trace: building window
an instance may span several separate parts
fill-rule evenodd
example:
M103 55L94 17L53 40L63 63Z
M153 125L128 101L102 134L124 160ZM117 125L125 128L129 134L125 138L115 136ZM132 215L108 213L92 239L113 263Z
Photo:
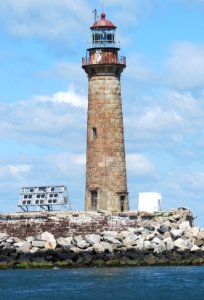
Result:
M125 195L120 195L120 209L122 213L124 210L124 209Z
M95 211L97 210L97 191L91 191L91 198L92 210Z
M92 137L94 141L97 139L97 130L94 126L92 129Z

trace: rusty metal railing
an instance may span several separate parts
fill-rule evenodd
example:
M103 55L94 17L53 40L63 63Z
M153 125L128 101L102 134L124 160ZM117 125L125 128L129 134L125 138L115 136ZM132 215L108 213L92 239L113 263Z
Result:
M114 58L110 57L102 57L100 61L99 60L97 61L92 61L91 62L90 57L83 57L82 60L82 66L85 66L95 64L117 64L126 65L126 58L127 57L121 56L117 58L112 59Z

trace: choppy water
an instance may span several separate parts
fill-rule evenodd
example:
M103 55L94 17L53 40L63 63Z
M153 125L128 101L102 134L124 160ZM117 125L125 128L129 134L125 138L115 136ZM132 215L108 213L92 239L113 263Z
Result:
M8 300L19 299L33 299L37 300L50 299L48 300L57 299L59 300L68 299L72 300L77 299L89 300L93 299L97 300L106 299L110 300L127 299L133 299L140 300L149 299L162 300L171 299L178 300L191 299L195 300L204 299L204 267L133 267L131 268L113 268L91 269L69 269L65 270L61 269L55 270L14 270L0 271L0 299Z

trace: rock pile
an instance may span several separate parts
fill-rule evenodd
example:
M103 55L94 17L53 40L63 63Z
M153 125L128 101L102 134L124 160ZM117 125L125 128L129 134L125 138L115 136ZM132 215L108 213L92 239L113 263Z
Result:
M0 233L0 268L18 268L41 267L71 267L94 266L144 265L164 265L173 264L177 265L186 264L204 264L204 230L197 227L193 227L192 220L192 213L184 209L180 209L158 214L149 220L144 220L136 226L127 228L127 230L116 231L112 229L103 231L96 235L93 227L93 234L78 235L77 232L71 236L55 238L50 232L44 232L37 236L29 236L24 239L9 236L7 233Z

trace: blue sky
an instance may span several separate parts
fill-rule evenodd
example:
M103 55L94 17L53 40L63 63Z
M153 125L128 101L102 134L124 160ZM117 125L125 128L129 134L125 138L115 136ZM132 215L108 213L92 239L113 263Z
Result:
M81 68L81 58L85 55L90 37L90 26L93 22L92 11L96 8L101 14L101 1L81 0L70 1L60 0L5 0L0 3L0 136L1 141L0 154L0 212L16 212L19 193L22 186L57 184L64 184L68 186L72 207L77 210L84 209L86 135L87 97L87 76ZM130 198L130 209L137 209L139 192L161 192L163 197L163 210L181 206L189 207L197 216L196 224L204 226L204 56L204 0L104 0L104 8L107 18L117 25L117 36L121 44L121 55L127 56L127 67L121 77L128 178L128 187Z

